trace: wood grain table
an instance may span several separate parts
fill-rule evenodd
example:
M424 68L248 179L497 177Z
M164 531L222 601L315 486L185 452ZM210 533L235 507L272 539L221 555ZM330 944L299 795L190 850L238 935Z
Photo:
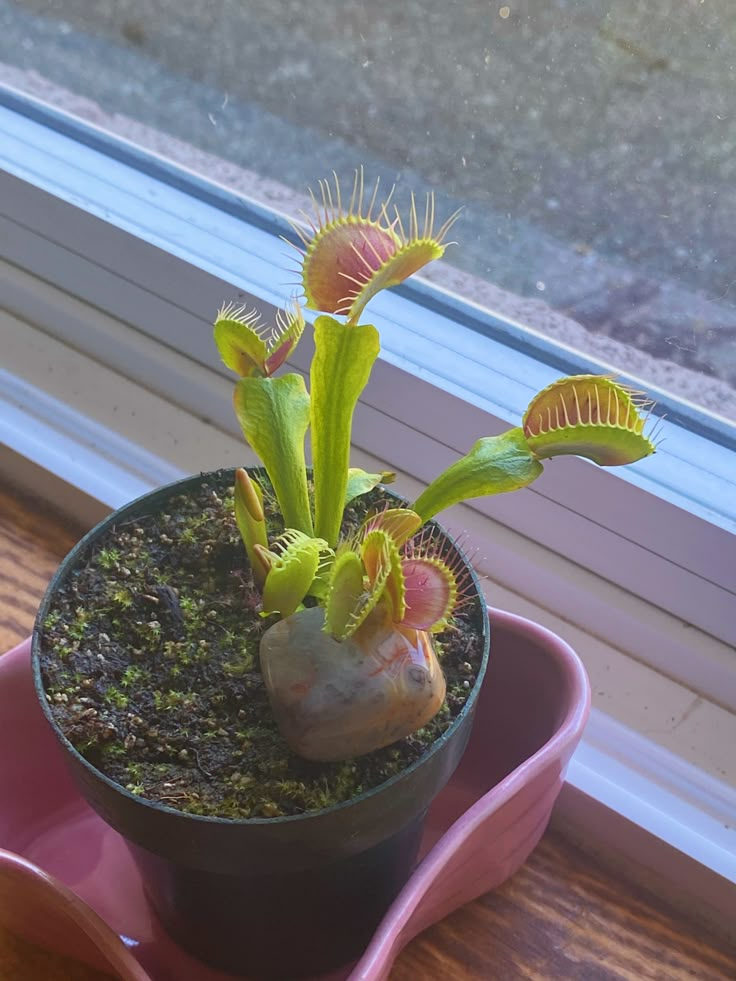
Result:
M548 832L525 866L500 889L473 902L414 940L399 957L390 981L555 981L736 981L736 952L720 941L707 937L681 915L666 911L658 901L601 868L557 833ZM44 505L24 499L0 482L0 652L9 648L29 634L41 595L60 558L73 546L81 531L48 511ZM103 977L30 951L0 932L0 981L85 981Z

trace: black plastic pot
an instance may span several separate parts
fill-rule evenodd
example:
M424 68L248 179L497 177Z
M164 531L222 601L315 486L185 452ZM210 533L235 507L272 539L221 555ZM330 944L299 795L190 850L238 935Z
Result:
M43 688L40 657L41 629L56 591L74 572L96 541L118 523L163 509L171 496L180 495L205 480L224 489L233 483L232 469L188 478L142 497L109 516L80 541L62 563L49 586L38 613L32 649L35 686L44 713L62 746L78 787L90 806L126 839L142 873L148 896L164 925L179 944L214 967L255 977L295 978L325 972L357 957L414 867L427 808L452 775L465 749L488 657L489 628L485 604L479 603L484 658L473 690L456 721L417 762L383 784L343 804L297 816L266 819L233 820L195 816L135 796L97 770L74 749L55 722ZM477 579L468 564L469 576L479 593Z

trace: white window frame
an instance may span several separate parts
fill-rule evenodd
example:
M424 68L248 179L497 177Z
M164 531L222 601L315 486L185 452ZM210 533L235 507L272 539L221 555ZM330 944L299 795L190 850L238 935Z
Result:
M130 148L131 162L112 158L100 148L79 144L80 131L66 136L75 123L65 120L60 132L17 111L0 107L1 225L5 262L79 298L225 376L208 332L213 313L224 299L238 298L259 307L267 318L288 299L283 220L227 191L192 177L190 189L179 188L189 176L160 161L141 170L141 152ZM655 457L623 470L605 470L578 459L551 462L540 480L523 493L475 501L472 507L726 643L736 644L736 452L672 421L665 424L665 440ZM382 356L356 416L355 445L426 482L478 438L517 423L530 395L560 375L566 352L558 353L556 365L541 360L536 337L528 336L531 352L518 350L520 327L463 304L432 288L380 295L368 309L382 336ZM183 407L232 428L229 405L217 393L197 391L161 364L138 362L134 331L111 338L93 324L66 323L34 308L34 297L15 282L5 281L5 306L119 371L172 398ZM736 687L729 664L687 664L691 656L641 649L631 653L736 710ZM308 341L298 348L293 366L306 371L310 354ZM464 326L472 318L480 328L508 335L504 341ZM128 151L110 139L119 157Z
M236 298L259 307L267 318L286 301L284 218L15 94L6 92L0 99L0 286L5 311L196 418L209 420L222 432L238 434L228 400L227 372L219 365L208 325L222 301ZM665 427L667 439L654 457L626 470L608 471L578 459L551 462L542 478L522 493L485 499L463 507L459 520L480 543L479 566L504 588L734 712L736 708L736 456L728 426L701 415L702 427L685 428L675 411ZM406 474L415 487L427 482L478 438L516 424L532 393L581 362L522 328L422 284L378 296L368 310L382 337L382 355L356 413L353 441L358 452ZM734 799L689 771L671 791L675 798L685 785L689 802L674 817L666 802L642 811L640 796L613 793L601 771L607 722L594 719L592 740L571 770L571 814L588 798L681 851L683 831L701 800L709 800L688 860L712 861L717 882L736 881L734 854L726 842L701 850L716 823L731 820ZM26 399L10 375L0 385L6 408L5 443L19 455L27 451L13 439L43 400L42 392ZM84 423L50 401L35 422L78 448ZM624 786L633 771L654 786L667 766L639 742L616 786ZM121 444L118 455L134 472L161 477L170 471L145 454ZM98 479L82 489L115 507L113 482ZM308 339L298 348L292 367L306 372L311 351ZM84 437L92 448L101 439L90 423ZM40 450L34 464L50 467Z

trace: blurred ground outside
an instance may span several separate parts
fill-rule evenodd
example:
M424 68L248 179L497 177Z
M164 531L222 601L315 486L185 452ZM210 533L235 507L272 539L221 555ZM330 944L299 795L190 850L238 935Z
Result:
M736 25L727 0L663 0L652 6L633 0L529 0L504 7L470 1L410 0L401 4L355 0L217 0L205 7L191 0L21 0L0 2L0 78L248 194L279 202L283 211L302 203L302 189L335 168L345 183L360 163L368 175L420 191L437 188L441 215L464 206L450 260L431 274L449 288L718 413L736 418Z

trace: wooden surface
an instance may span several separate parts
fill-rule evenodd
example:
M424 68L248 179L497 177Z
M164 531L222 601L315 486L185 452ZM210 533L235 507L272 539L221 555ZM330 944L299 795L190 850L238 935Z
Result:
M78 962L64 958L25 942L0 927L0 981L114 981L111 975L103 974Z
M18 495L8 490L0 482L0 653L6 651L30 634L38 605L48 583L60 560L74 546L82 531L47 513L35 502L25 501Z
M398 959L390 981L476 981L664 981L736 981L736 953L720 942L710 941L680 916L669 913L655 900L603 870L557 834L548 833L525 867L500 889L463 908L413 941ZM80 531L0 486L0 652L15 644L30 633L38 601L58 561L75 543ZM18 948L8 946L0 932L0 981L41 981L30 959L23 973L11 956L18 957ZM44 968L43 981L92 977L88 972L76 975L63 965Z

